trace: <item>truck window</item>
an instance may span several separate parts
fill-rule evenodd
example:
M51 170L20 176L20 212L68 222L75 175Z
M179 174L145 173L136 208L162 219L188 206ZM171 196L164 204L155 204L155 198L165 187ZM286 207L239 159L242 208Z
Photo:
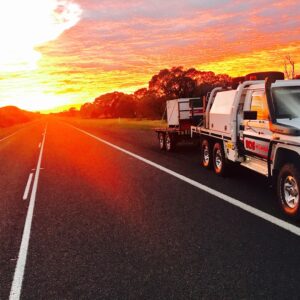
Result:
M267 103L265 95L261 93L254 92L252 95L251 102L251 111L257 111L257 119L260 120L268 120L268 118L269 116Z
M291 86L287 87L281 87L273 88L272 90L276 116L277 119L288 118L299 118L300 116L300 91L299 87L295 86Z

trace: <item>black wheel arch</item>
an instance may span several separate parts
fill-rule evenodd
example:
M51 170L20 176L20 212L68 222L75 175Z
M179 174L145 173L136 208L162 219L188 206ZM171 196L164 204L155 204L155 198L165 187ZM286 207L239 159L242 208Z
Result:
M290 149L284 148L279 148L276 152L275 161L274 159L273 168L273 177L277 177L279 172L283 165L284 165L287 163L292 163L296 165L298 167L300 167L300 157L298 153Z

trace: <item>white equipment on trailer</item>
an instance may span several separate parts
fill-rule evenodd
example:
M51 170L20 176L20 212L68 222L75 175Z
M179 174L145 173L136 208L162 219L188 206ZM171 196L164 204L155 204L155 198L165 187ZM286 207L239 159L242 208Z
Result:
M203 105L203 98L181 98L177 99L167 101L166 105L167 119L168 126L164 128L156 128L155 130L158 136L160 148L162 150L172 151L176 146L178 142L182 141L199 140L196 136L193 140L191 137L191 125L197 125L202 122L204 110Z

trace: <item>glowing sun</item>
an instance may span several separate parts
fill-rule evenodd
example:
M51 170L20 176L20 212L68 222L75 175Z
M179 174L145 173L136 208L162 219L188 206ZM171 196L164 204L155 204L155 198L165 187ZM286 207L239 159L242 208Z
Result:
M49 0L27 0L25 1L19 0L0 1L0 39L1 43L0 52L0 68L3 73L4 71L11 72L25 70L30 70L36 68L36 63L42 55L34 49L36 46L57 38L62 32L76 24L80 20L81 10L79 6L69 1Z

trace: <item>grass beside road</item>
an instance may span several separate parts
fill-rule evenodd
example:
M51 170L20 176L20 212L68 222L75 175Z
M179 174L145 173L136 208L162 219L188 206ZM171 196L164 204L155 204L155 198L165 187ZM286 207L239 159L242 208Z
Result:
M72 124L75 126L87 126L90 128L108 128L108 127L113 129L122 128L132 129L151 130L154 128L159 127L166 127L166 121L156 120L133 119L127 119L123 118L117 119L87 119L73 118L69 117L71 118L63 118L62 120Z

